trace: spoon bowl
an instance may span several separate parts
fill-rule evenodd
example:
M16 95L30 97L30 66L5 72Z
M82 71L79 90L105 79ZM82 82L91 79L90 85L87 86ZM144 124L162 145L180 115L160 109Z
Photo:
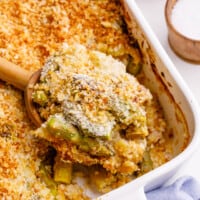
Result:
M39 70L32 74L32 75L29 80L27 87L25 89L24 94L26 109L29 117L32 122L38 127L42 124L42 121L40 117L32 100L33 87L38 81L40 77L41 71L41 69Z
M42 124L42 121L37 111L33 101L32 100L33 86L36 84L40 77L41 71L41 69L33 73L21 68L13 63L8 61L4 58L0 58L0 79L10 84L23 91L24 91L24 96L26 109L29 117L32 122L38 127Z

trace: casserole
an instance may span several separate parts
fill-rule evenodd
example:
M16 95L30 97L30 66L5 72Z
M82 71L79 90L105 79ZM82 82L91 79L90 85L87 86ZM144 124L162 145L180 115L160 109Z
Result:
M191 126L195 127L194 126L193 119L194 119L193 115L186 117L184 112L185 106L189 113L193 113L193 112L188 101L187 95L183 94L181 89L177 85L175 80L171 77L170 73L167 72L168 68L166 69L164 66L169 64L165 64L159 57L163 57L154 52L160 51L160 49L152 48L148 43L148 42L154 44L155 40L151 42L151 39L147 42L146 37L143 32L147 31L145 27L143 29L142 22L139 26L135 23L140 21L137 19L137 15L132 19L129 18L132 11L127 11L129 6L134 12L132 13L137 13L138 10L134 11L134 5L130 5L128 1L125 5L126 20L127 20L130 30L133 26L133 31L134 37L136 37L141 47L144 59L145 67L144 65L145 79L145 83L153 92L157 92L157 96L161 95L160 96L160 100L161 104L164 109L166 117L168 121L169 126L175 135L171 135L173 143L174 149L174 156L178 155L188 144L188 138L189 140L188 134L193 132L193 128L189 129L187 124L191 122ZM39 150L47 150L42 147L44 143L40 140L36 141L28 134L24 134L24 130L26 127L26 123L25 116L22 120L18 119L16 120L16 124L19 125L19 122L23 122L21 129L22 129L22 134L18 134L17 136L20 137L20 141L17 141L21 144L23 141L28 144L21 147L25 155L23 158L30 160L30 164L23 161L22 157L19 157L19 166L25 167L29 168L25 171L19 171L22 178L23 191L20 187L16 187L17 183L13 184L14 192L20 189L16 195L19 195L19 197L13 197L13 199L37 199L41 197L37 194L40 187L45 187L44 181L42 182L40 177L45 173L40 166L40 160L36 160L39 158L34 153L38 151L38 152L44 153ZM132 181L131 183L124 186L104 196L98 197L101 198L116 199L115 194L116 196L118 190L124 197L123 191L126 190L128 191L134 189L138 189L132 184L136 181ZM35 15L32 13L35 18L39 17L39 21L45 24L46 20L48 21L47 26L49 32L48 26L50 23L50 27L57 27L57 21L53 21L56 23L51 23L53 20L52 15L47 15L45 19L44 11L42 15ZM45 42L39 40L41 45L36 44L39 50L39 56L42 52L46 57L49 52L48 46L44 45ZM29 41L33 37L28 37L24 32L24 37L20 37L18 41L23 38L25 43L32 42L38 42L38 40ZM30 175L28 169L31 167L38 169L38 165L40 167L37 173ZM1 192L5 195L1 198L7 197L12 194L9 190L10 189L6 186L2 180L1 184L3 183L6 192L8 188L8 194ZM59 39L63 42L63 33L64 31L66 34L66 29L62 30L63 32L60 32L60 29L53 29L52 32L56 30L60 33ZM40 180L39 186L34 184L34 183L27 179L27 177L31 179L33 177L34 180L36 177L39 182ZM49 14L48 6L42 6L43 10ZM24 20L24 17L22 17L22 23L28 26L29 21ZM41 190L42 194L46 193L50 193L48 188L43 189L45 190ZM4 136L9 142L9 134L4 131ZM13 62L19 60L15 51L14 53L15 57L14 56ZM24 8L23 5L17 2L13 5ZM109 28L110 24L104 22L102 25ZM172 96L178 91L180 98ZM29 152L31 148L34 150L32 158ZM101 195L95 194L93 192L93 196L91 193L91 197L96 197ZM20 25L17 30L17 34L22 30ZM95 41L88 40L87 42L91 45ZM141 183L142 187L144 186L149 187L145 183ZM29 53L22 60L29 58ZM58 2L59 1L46 1L50 3ZM18 152L13 151L14 146L12 149L13 154L17 154ZM183 108L178 104L181 102L183 103ZM27 11L27 7L26 9L22 9L23 13ZM30 53L32 52L37 53L34 48L34 51L27 51ZM132 192L127 194L132 198ZM31 141L27 140L27 135L29 136ZM183 96L186 96L183 101L181 101ZM18 143L13 138L14 144ZM36 66L38 67L42 66L36 63ZM58 43L54 44L53 49L57 45ZM187 121L191 117L192 121ZM8 180L9 184L12 184L11 181ZM49 199L46 194L45 199ZM12 128L16 131L15 127L9 127ZM32 129L31 125L27 127ZM10 165L15 166L12 162ZM69 11L69 3L67 7ZM52 14L52 10L50 10L50 14ZM5 113L1 112L1 116ZM80 199L78 197L72 199ZM42 0L41 4L45 3ZM89 1L84 1L85 4ZM16 148L19 148L19 146L16 145ZM2 165L5 164L5 162L2 162ZM27 195L31 196L31 198L26 196ZM134 186L129 187L129 185L133 185ZM73 187L69 188L67 189L73 189ZM119 2L114 0L113 2ZM18 12L13 14L19 14ZM3 148L6 150L9 148ZM135 182L138 184L141 182ZM85 191L88 188L84 188ZM143 191L141 189L137 191ZM52 195L50 199L53 199ZM137 199L140 197L134 197ZM42 25L42 30L44 27ZM15 111L14 115L16 113L16 109ZM36 194L34 193L36 189ZM120 200L122 198L119 196ZM128 196L125 198L128 199ZM81 33L83 36L85 35ZM13 40L12 42L11 44L13 44ZM19 55L21 55L21 51L20 53ZM28 67L27 65L24 67ZM60 189L62 190L62 186ZM31 2L34 3L34 1ZM96 1L101 2L102 1ZM113 27L116 28L116 26ZM13 30L16 31L16 29ZM32 142L35 141L35 143ZM80 3L79 6L80 8ZM75 9L76 11L76 6ZM66 21L67 23L67 18ZM64 27L67 28L69 27ZM6 31L9 32L11 31ZM10 36L9 39L10 41ZM136 151L131 151L134 152ZM7 157L9 156L4 156ZM51 181L50 184L51 186ZM62 198L57 198L60 199ZM38 150L37 149L38 146Z
M174 143L174 158L170 161L154 170L153 170L142 176L117 189L98 198L99 199L146 199L144 192L151 190L161 185L176 173L177 171L192 155L199 144L199 127L198 123L200 115L198 105L192 94L189 91L187 86L177 71L175 67L159 43L151 29L148 25L135 2L130 0L124 1L124 6L127 14L126 18L128 24L131 24L132 30L138 41L145 60L144 70L147 77L147 81L146 85L153 91L157 93L160 102L164 110L168 123L175 132ZM188 130L190 138L189 142L184 149L180 148L184 146L183 141L184 135Z

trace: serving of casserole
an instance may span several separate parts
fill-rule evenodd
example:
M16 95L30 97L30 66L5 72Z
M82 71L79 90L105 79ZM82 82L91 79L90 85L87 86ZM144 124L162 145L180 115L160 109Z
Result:
M0 199L28 199L32 200L53 199L63 200L68 199L110 199L133 198L138 199L140 194L144 197L144 191L154 188L169 178L177 169L194 151L199 141L197 137L199 130L197 123L199 116L198 106L179 75L151 31L137 7L133 1L104 0L64 1L65 0L20 1L2 0L0 7L0 56L32 72L43 68L39 82L34 87L33 100L43 121L42 127L35 127L28 118L24 105L23 93L7 83L0 81Z

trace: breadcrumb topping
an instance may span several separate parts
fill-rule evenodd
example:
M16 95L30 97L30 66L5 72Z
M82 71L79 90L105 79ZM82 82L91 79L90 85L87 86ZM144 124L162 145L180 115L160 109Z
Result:
M134 38L129 37L123 17L119 1L115 0L105 0L101 1L87 0L80 1L68 0L23 0L19 1L15 0L1 0L0 9L0 56L32 72L42 67L48 57L64 47L71 44L78 43L87 47L88 49L100 51L117 59L124 63L126 67L130 67L140 66L142 63L141 55ZM32 136L29 131L36 128L29 120L25 110L22 92L17 90L6 83L0 81L0 194L0 199L27 200L27 199L34 200L68 199L72 200L81 199L88 199L83 189L73 182L69 185L65 184L56 183L56 195L45 181L41 177L39 171L44 155L46 155L50 144L42 139ZM147 120L149 135L147 142L139 139L135 135L135 140L123 140L117 141L117 136L115 145L121 157L112 157L106 162L102 161L102 165L108 169L113 169L119 167L124 171L128 171L133 169L138 170L138 165L134 165L128 161L124 162L125 158L135 160L137 163L147 144L148 150L153 151L153 168L158 166L164 163L170 159L170 145L166 143L163 134L166 130L166 125L157 103L151 102L146 110L147 114ZM91 173L92 179L94 174L101 174L95 178L95 184L101 192L107 192L131 180L133 176L129 176L102 172L95 168ZM84 157L85 161L92 164L97 162L86 155L74 148L68 148L63 156L72 159L80 160ZM52 144L59 150L65 148L65 143L61 142ZM106 184L102 184L101 176L106 173ZM62 101L64 97L61 93L57 93L59 101ZM125 91L129 89L121 81L120 85ZM124 65L114 72L117 76L119 71L124 70ZM138 101L142 100L138 93L135 97ZM80 80L85 79L85 76L81 76L75 77ZM137 172L142 174L147 171L141 169ZM115 161L117 160L124 165L121 166ZM130 127L129 132L132 132L133 127ZM132 154L137 148L137 154ZM113 76L111 81L116 82ZM128 144L131 148L127 148L127 142ZM116 93L121 92L116 89ZM139 147L142 151L138 151ZM71 156L73 151L73 159Z

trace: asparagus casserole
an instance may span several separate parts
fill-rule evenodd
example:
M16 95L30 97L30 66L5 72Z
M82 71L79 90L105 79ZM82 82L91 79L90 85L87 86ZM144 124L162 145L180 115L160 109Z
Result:
M127 73L125 65L109 56L97 51L91 51L80 45L66 47L65 51L51 57L44 66L41 75L39 83L34 86L35 90L33 94L33 101L40 105L39 110L40 114L46 122L38 129L34 132L36 135L49 140L60 153L60 157L64 160L81 163L87 165L100 164L113 173L120 172L120 173L131 174L138 169L137 164L142 161L143 155L146 148L146 143L145 138L148 134L146 114L145 108L151 101L152 97L149 91L141 85L138 82L134 77ZM131 152L122 151L121 147L127 150Z
M143 160L145 154L149 154L147 144L147 138L149 134L148 120L147 117L151 113L147 113L154 107L153 98L149 90L139 83L136 78L126 72L126 66L121 62L101 52L88 49L82 45L76 44L69 46L65 44L65 48L48 59L42 70L39 82L34 86L33 101L37 104L40 115L44 121L41 127L31 133L46 140L55 148L60 159L69 165L80 164L87 166L97 165L109 173L114 175L118 174L128 177L134 173L141 172L141 167ZM159 141L162 136L162 131L165 131L165 123L164 119L160 118L159 123L153 128L160 131L160 135L156 136ZM147 172L153 168L151 160L145 163ZM160 113L154 113L156 119L161 117ZM102 191L105 189L98 185L98 190ZM67 183L69 182L68 177L67 175ZM58 167L55 171L59 170Z
M124 19L123 12L120 1L116 0L86 0L82 1L66 0L28 0L24 1L2 0L0 7L0 56L32 72L43 68L40 80L34 87L33 99L40 115L44 122L42 126L36 129L28 118L24 105L22 92L4 82L0 82L0 193L0 199L23 200L63 200L90 199L85 189L90 186L100 193L104 193L112 190L163 164L172 158L172 150L170 141L167 136L169 132L162 110L155 95L143 85L144 78L142 69L143 59L137 40L129 31ZM77 179L82 176L87 182L85 187L79 184Z

